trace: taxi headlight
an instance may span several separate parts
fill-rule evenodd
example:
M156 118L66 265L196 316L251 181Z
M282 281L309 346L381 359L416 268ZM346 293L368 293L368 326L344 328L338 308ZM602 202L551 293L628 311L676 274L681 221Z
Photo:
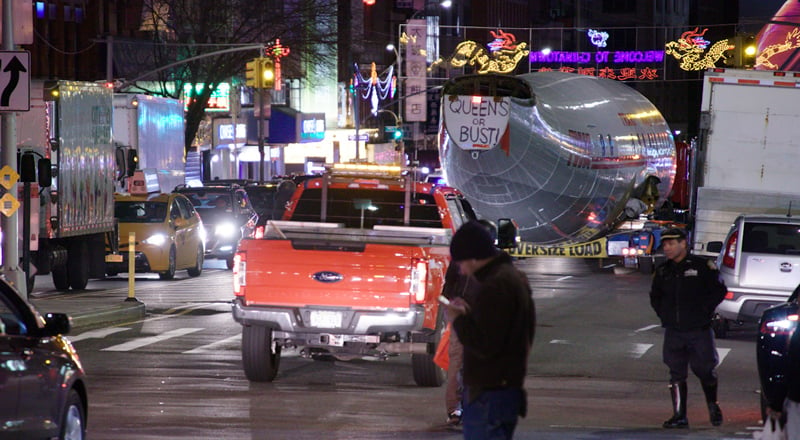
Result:
M217 225L216 226L215 231L215 235L226 238L230 238L234 237L238 235L239 231L235 224L231 223L222 223Z
M165 244L167 240L167 236L164 234L159 233L153 235L142 241L143 244L147 244L157 246L161 246Z

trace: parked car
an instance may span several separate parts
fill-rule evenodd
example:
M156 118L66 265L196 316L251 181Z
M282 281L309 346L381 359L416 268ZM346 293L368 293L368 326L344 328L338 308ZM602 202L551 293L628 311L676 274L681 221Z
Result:
M191 187L181 186L176 188L176 192L187 197L199 214L207 231L205 246L205 259L224 259L229 270L233 267L233 257L239 241L242 237L252 236L258 217L251 204L245 189L237 184L210 184L202 187Z
M86 437L88 397L85 373L76 350L65 336L71 329L70 319L66 314L50 313L43 316L14 289L4 279L0 279L0 437L18 439L51 438L81 440Z
M791 338L797 329L800 316L800 306L798 302L798 296L800 292L799 284L787 301L764 311L760 319L759 332L756 350L758 372L761 385L761 403L763 416L767 407L780 411L787 393L786 375L793 373L786 368Z
M722 338L726 336L731 324L756 323L767 308L785 302L800 281L800 218L777 215L749 215L737 216L723 244L718 242L722 248L716 262L728 290L727 294L716 310L714 329L717 336Z
M205 241L206 231L200 216L188 198L179 193L165 194L133 195L115 194L115 216L119 225L121 262L106 262L106 273L113 276L120 272L128 272L129 248L129 233L135 232L135 269L136 273L157 272L161 279L173 279L177 270L186 270L191 278L201 275L205 256Z

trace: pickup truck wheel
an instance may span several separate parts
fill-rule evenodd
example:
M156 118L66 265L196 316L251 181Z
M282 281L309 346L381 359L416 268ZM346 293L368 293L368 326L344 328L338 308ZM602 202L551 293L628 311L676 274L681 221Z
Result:
M235 257L231 256L227 258L226 259L226 266L228 270L233 269L234 263L234 258Z
M272 333L272 329L262 326L244 326L242 336L242 358L244 371L248 380L255 382L270 382L274 380L277 374L279 368L281 352L281 346L273 346Z
M412 354L412 368L414 380L418 386L431 387L438 387L444 384L446 372L433 362L434 354Z
M728 332L730 324L728 320L721 317L717 313L712 320L712 327L714 334L715 338L723 339L727 337Z

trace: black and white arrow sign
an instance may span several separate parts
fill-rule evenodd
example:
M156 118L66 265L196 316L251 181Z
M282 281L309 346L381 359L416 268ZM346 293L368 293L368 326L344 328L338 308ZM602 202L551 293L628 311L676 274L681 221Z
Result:
M30 53L26 51L0 51L0 112L30 111Z

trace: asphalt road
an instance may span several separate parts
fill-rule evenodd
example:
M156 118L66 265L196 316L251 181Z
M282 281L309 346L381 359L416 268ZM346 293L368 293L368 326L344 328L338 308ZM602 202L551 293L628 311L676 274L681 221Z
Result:
M144 318L77 332L72 336L90 379L89 438L122 440L173 439L459 439L461 433L445 428L444 389L415 387L407 355L380 362L366 360L325 362L304 359L295 351L284 352L279 373L274 383L249 383L242 373L240 355L240 327L230 317L230 272L210 261L201 277L162 281L150 276L137 276L136 297L147 305ZM698 380L690 378L688 403L691 429L675 432L659 428L670 413L666 368L660 358L662 332L647 299L649 276L633 272L617 271L579 260L539 259L517 263L529 275L537 307L538 327L526 382L530 415L521 421L515 439L748 439L759 428L758 383L755 361L755 328L733 331L729 339L717 341L720 354L720 401L726 421L719 429L710 425ZM92 294L125 289L126 278L90 282Z

